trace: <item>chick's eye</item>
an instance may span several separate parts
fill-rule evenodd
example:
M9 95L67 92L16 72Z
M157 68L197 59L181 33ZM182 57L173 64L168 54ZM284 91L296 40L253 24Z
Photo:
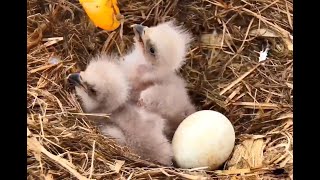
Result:
M149 50L151 54L154 54L155 52L154 48L152 46Z
M94 95L96 95L96 90L92 88L89 88L90 93Z

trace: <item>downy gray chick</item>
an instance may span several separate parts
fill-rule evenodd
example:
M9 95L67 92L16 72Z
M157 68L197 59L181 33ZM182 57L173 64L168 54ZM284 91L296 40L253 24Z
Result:
M152 85L156 81L164 79L167 74L174 72L180 68L185 62L185 57L189 44L192 40L192 36L180 26L175 25L174 21L168 21L170 22L161 23L156 26L150 27L134 24L133 29L135 34L134 41L134 46L132 51L124 57L124 61L122 62L122 66L125 70L132 84L133 90L136 90L137 97L141 91Z
M104 134L112 137L118 140L119 143L127 146L144 159L145 159L168 166L172 164L172 148L164 134L165 119L156 114L146 111L146 110L128 102L130 88L129 83L126 77L118 63L115 57L103 56L98 56L90 62L85 71L71 74L68 78L69 82L75 85L76 94L81 99L81 103L86 113L105 113L110 114L110 122L102 126L101 130Z
M159 114L166 119L168 119L168 125L166 128L166 133L170 139L171 139L176 129L183 119L197 110L191 102L187 92L185 81L181 77L177 75L176 71L184 64L189 45L192 40L192 36L180 26L176 26L173 21L165 22L153 27L149 27L140 25L132 25L135 33L135 46L133 52L125 57L125 59L123 63L130 77L135 77L131 79L136 88L135 95L133 99L136 100L148 110Z

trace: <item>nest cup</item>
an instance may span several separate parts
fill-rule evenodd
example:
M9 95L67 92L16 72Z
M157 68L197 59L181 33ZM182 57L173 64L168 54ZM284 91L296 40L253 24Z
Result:
M27 4L27 64L27 106L28 110L27 115L27 167L28 179L37 179L41 177L56 179L117 179L121 178L142 179L150 178L207 179L223 179L238 178L247 179L264 178L287 179L292 177L293 158L292 117L293 62L292 41L289 36L292 32L293 10L293 1L215 1L155 1L151 0L141 1L118 1L121 13L125 18L123 29L107 32L95 27L86 15L78 1L44 1L29 0ZM196 169L165 168L141 159L127 148L118 145L115 141L100 134L89 119L93 115L82 113L79 103L73 93L67 86L65 80L68 74L84 69L89 58L99 52L125 54L131 47L134 35L129 25L136 24L153 25L173 18L192 32L195 38L187 54L187 62L179 72L187 80L190 96L199 109L211 109L225 114L233 125L236 133L236 144L230 157L220 169L215 171ZM259 54L267 44L270 48L265 64L259 63ZM60 60L51 63L53 57ZM107 119L107 115L100 115Z

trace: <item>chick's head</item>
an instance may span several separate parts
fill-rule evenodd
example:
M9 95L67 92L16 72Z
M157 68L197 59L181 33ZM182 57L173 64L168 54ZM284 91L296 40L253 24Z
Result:
M177 26L174 21L169 21L164 23L161 23L156 26L149 27L136 24L132 26L135 33L135 38L136 44L141 45L144 52L145 59L155 67L167 69L171 71L177 70L184 64L185 58L186 53L192 38L191 34L185 30L180 26Z
M85 111L89 113L92 112L96 112L100 110L106 113L111 113L125 103L128 99L129 85L127 80L119 65L113 61L111 57L103 56L98 56L91 60L89 64L85 70L78 73L73 73L69 75L68 80L71 84L75 86L76 94L80 99L82 103L81 103Z

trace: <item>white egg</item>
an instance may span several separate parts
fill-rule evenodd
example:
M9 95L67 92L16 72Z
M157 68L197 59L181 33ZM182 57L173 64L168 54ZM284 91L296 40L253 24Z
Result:
M229 157L233 150L235 141L235 134L233 126L226 116L220 113L215 111L207 110L203 110L194 113L189 116L180 124L175 133L172 141L174 156L174 158L178 166L182 168L188 168L207 167L212 170L216 169L224 163Z

